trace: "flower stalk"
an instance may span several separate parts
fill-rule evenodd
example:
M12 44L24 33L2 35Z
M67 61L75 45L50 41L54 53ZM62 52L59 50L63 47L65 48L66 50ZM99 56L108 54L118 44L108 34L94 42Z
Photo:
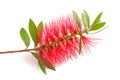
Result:
M0 54L5 54L12 53L16 53L21 52L19 53L24 52L38 51L40 49L38 48L34 48L30 49L26 49L18 50L6 51L0 52Z

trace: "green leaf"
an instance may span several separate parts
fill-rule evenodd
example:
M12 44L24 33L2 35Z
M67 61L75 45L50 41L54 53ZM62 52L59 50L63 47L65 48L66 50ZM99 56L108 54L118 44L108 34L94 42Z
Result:
M78 15L74 10L73 12L73 16L77 23L80 29L81 29L81 23L80 19Z
M86 28L88 28L88 26L86 18L84 14L82 12L82 20Z
M84 13L86 17L88 28L90 25L90 18L86 10L84 10Z
M90 19L88 14L87 11L84 10L84 13L82 13L82 17L84 25L88 28L90 25Z
M99 13L97 17L95 19L92 25L93 26L97 24L99 21L100 23L100 19L102 15L102 11L101 13Z
M100 22L96 24L97 25L92 26L91 30L93 31L94 30L98 30L102 28L106 23L104 22Z
M32 39L34 43L35 48L38 44L37 35L37 31L35 23L31 20L33 19L30 19L29 22L29 31Z
M21 28L20 33L20 35L23 41L26 46L26 48L28 48L30 44L30 38L28 34L24 28Z
M38 60L39 59L39 55L37 53L31 52L34 57Z
M55 68L51 62L44 58L42 58L42 61L46 67L50 69L55 71Z
M34 57L38 60L38 63L43 73L46 74L46 70L44 65L41 59L37 53L31 52Z
M41 21L38 26L37 28L39 33L42 34L43 25L43 21Z
M56 70L52 63L46 59L44 58L43 57L42 61L46 67L50 69L55 71ZM34 57L38 60L39 59L39 55L33 52L31 52Z

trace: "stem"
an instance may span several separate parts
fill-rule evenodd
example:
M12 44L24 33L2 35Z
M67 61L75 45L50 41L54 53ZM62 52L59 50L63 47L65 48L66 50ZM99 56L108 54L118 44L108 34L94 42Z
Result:
M11 53L24 52L36 51L39 50L39 46L38 48L26 49L18 50L8 51L0 52L0 54L4 54Z

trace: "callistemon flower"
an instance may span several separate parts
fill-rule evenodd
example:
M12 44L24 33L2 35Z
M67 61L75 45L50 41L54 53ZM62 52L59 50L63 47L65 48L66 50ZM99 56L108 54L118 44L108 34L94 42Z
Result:
M66 16L68 17L64 17L64 16L52 21L53 22L47 23L44 25L43 26L42 34L38 34L38 41L40 45L41 49L39 53L41 58L45 59L49 61L55 66L59 65L64 62L68 61L70 59L77 58L77 57L79 50L80 36L78 36L79 32L81 31L73 16L71 15ZM84 36L82 36L82 45L84 50L81 51L85 51L89 50L89 47L93 45L92 38L88 38ZM44 63L45 65L45 62Z

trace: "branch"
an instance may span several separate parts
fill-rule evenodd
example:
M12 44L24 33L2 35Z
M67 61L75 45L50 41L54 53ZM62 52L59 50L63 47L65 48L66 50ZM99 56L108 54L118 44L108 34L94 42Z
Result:
M41 49L38 47L36 48L28 49L18 50L8 51L0 52L0 54L2 54L13 53L24 52L37 51Z

